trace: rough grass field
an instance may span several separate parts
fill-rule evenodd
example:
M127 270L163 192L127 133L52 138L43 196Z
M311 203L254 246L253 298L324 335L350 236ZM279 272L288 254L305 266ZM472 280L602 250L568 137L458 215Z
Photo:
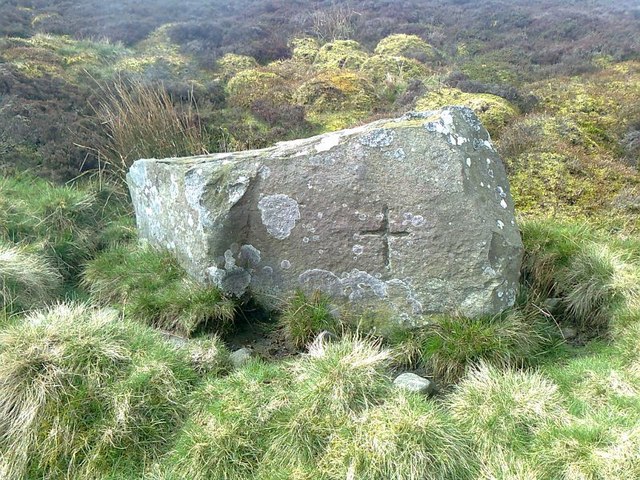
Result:
M101 308L67 303L0 322L0 440L0 470L6 478L97 479L323 479L354 478L374 479L579 478L636 478L639 468L640 435L636 432L640 414L640 347L636 336L640 327L636 289L623 281L636 278L637 242L611 237L595 228L537 221L522 224L528 254L523 268L523 295L516 308L498 317L473 319L439 316L429 326L404 337L391 330L380 336L380 316L335 319L320 296L309 299L298 293L287 305L279 321L288 338L302 354L279 360L254 360L240 367L232 368L225 345L217 336L201 336L177 343L142 324L154 324L153 309L135 306L138 296L154 306L157 302L178 318L193 319L196 311L218 312L221 296L199 297L194 306L180 295L164 297L161 290L178 291L183 273L164 253L120 243L90 262L83 277L94 301L115 307ZM393 386L394 372L413 354L413 366L437 381L441 391L433 399L400 391ZM329 327L341 340L304 343ZM198 335L207 332L229 333L224 323L208 323ZM573 305L586 292L596 301L578 312ZM577 337L562 338L567 325L578 329Z

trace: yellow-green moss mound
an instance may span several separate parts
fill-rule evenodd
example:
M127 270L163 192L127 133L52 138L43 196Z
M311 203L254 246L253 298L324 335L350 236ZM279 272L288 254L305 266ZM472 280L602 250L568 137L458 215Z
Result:
M382 55L375 55L368 58L361 67L361 72L374 82L406 80L423 78L427 76L430 72L429 68L417 60L400 56Z
M321 73L302 85L297 90L294 98L298 103L307 107L307 117L311 122L321 125L324 130L335 130L343 128L354 123L370 114L376 98L373 86L364 77L354 72L334 70L330 70Z
M230 104L244 107L248 107L256 101L261 99L270 98L272 102L281 102L285 103L289 94L281 77L272 72L258 69L250 69L241 71L231 79L227 85L227 90Z
M358 42L351 40L338 40L325 44L319 50L315 59L316 64L324 68L344 68L357 69L367 60L368 54L362 48Z
M434 48L426 42L416 35L398 34L393 34L381 40L375 48L375 53L381 55L395 56L415 58L423 62L430 62L436 60L438 56Z
M225 78L230 78L242 71L256 68L258 65L257 61L253 58L249 56L229 53L225 55L217 61L217 64Z
M473 109L489 132L493 135L497 135L503 127L515 118L518 114L518 109L503 98L490 94L475 94L463 92L454 88L443 88L430 92L416 102L416 110L431 110L450 105L463 105Z
M292 50L292 59L299 60L308 63L313 63L320 49L320 46L317 40L313 38L296 38L289 43Z
M640 198L638 190L640 179L636 170L615 158L611 153L594 144L589 132L574 119L568 116L531 115L515 120L502 131L497 145L505 161L509 173L510 183L517 210L524 215L550 214L567 218L590 218L607 223L612 222L622 223L632 228L637 222L636 215Z

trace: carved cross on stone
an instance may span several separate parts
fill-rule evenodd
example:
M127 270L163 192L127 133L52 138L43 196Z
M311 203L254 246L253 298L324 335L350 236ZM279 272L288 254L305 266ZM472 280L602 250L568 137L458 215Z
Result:
M360 232L360 235L366 237L380 237L383 241L383 249L382 251L385 268L390 269L390 254L389 237L397 236L398 237L410 235L408 231L391 231L389 220L389 210L388 205L384 204L382 211L382 218L380 226L376 229L370 230L364 230Z

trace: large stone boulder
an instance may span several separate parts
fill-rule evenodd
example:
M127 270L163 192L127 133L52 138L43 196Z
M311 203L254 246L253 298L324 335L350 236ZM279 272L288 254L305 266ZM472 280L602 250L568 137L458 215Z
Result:
M218 285L229 294L239 296L249 293L270 309L295 289L322 290L339 303L374 305L396 313L399 322L418 323L424 314L448 312L472 316L497 313L514 303L523 249L504 167L486 131L470 109L451 106L442 110L409 114L394 120L382 120L357 128L279 144L269 149L184 158L138 160L131 168L128 179L141 237L156 245L169 249L194 278Z

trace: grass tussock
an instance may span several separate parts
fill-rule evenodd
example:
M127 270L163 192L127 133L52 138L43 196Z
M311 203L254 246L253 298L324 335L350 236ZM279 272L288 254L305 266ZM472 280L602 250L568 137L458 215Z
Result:
M312 340L314 336L324 330L330 331L336 334L341 329L340 324L334 313L329 298L317 291L308 296L299 289L288 299L279 317L279 323L287 339L297 348L301 348Z
M61 275L42 254L31 252L25 247L0 245L0 308L8 312L19 312L43 305L53 300L61 287Z
M594 480L599 479L640 478L640 430L637 425L626 428L611 428L601 419L586 418L588 419L573 419L569 422L550 424L548 428L539 435L535 448L535 459L543 469L545 478L576 478Z
M201 375L212 376L218 376L228 372L231 368L229 357L229 351L219 337L214 335L213 337L204 337L190 340L186 346L191 364L195 371Z
M434 318L431 324L418 334L417 347L426 370L444 384L454 383L464 375L468 368L483 362L502 368L529 363L549 340L543 333L542 322L536 313L530 313L517 309L513 309L502 315L474 318L450 316L445 315ZM414 349L416 340L411 340L408 347Z
M132 221L120 190L107 184L87 183L79 185L56 186L44 180L24 174L0 180L0 238L7 244L29 245L62 275L66 284L74 284L84 263L101 249L132 235Z
M395 478L400 480L476 478L479 462L472 450L471 442L442 405L422 397L394 390L388 375L389 355L378 343L354 337L347 337L335 343L312 346L308 356L282 364L267 364L255 360L226 377L208 379L190 400L191 415L173 448L149 478L168 480L203 480L213 478L236 480L251 478L263 480L357 478L376 480Z
M90 479L105 478L109 472L137 472L147 463L154 461L165 448L186 413L184 405L186 394L195 377L186 360L154 333L145 327L119 319L114 311L93 309L83 305L60 305L41 313L34 314L0 332L0 477L19 480L37 478L64 479Z
M616 337L616 342L594 341L576 352L571 352L564 360L547 363L541 370L546 376L557 384L569 411L540 429L531 445L532 461L543 470L542 478L582 478L586 479L637 478L640 472L640 438L637 427L640 420L640 402L639 373L636 367L637 358L630 346ZM629 338L637 334L636 323L628 327Z
M167 252L157 250L147 245L143 246L122 245L104 252L88 264L83 274L83 283L98 302L123 308L128 316L151 325L187 336L206 326L218 332L223 332L233 324L236 306L233 301L224 297L217 288L200 284L190 279L174 257Z
M593 240L593 234L585 224L566 224L542 220L520 222L525 252L522 269L524 282L530 286L532 291L537 293L541 298L553 297L560 282L558 273L562 270L567 268L572 258L576 256L580 249L580 245Z
M277 366L255 361L225 378L211 380L203 384L191 401L192 414L176 443L171 454L160 468L159 478L178 480L202 480L217 479L238 480L252 478L265 450L267 424L285 400L286 391L282 383L286 381L286 373Z
M559 320L570 322L591 336L607 334L613 320L629 311L637 311L640 294L640 265L638 261L638 244L609 237L584 225L566 224L549 221L533 221L523 223L523 236L526 252L523 267L523 280L537 302L542 303L548 298L557 299L559 309L554 313Z
M141 81L130 81L116 80L112 85L103 87L101 93L102 99L94 111L105 131L106 139L101 149L111 167L123 177L135 160L143 158L164 158L194 155L207 153L206 136L192 99L184 109L176 104L163 86L145 84Z
M372 480L414 480L471 479L477 476L477 459L472 450L469 440L455 424L442 406L416 395L398 392L382 404L368 409L355 423L352 428L340 430L338 434L333 436L322 462L323 470L327 472L327 478L358 478Z
M525 371L501 370L487 364L480 364L476 369L468 374L458 385L448 402L451 413L461 426L474 440L481 453L491 458L491 454L502 449L521 453L525 451L539 429L544 425L566 415L561 396L556 385L538 373Z
M617 251L606 245L588 244L572 260L562 276L563 299L567 312L579 325L593 329L600 330L607 327L612 315L617 308L624 307L630 302L636 303L640 292L640 266L631 261L625 253Z
M297 390L312 409L320 411L326 405L321 402L327 400L331 402L331 410L336 414L354 412L373 404L388 392L388 370L390 363L390 352L380 346L380 342L370 341L354 336L347 336L338 342L313 343L310 347L307 355L291 365L298 386Z
M309 353L290 365L290 369L294 382L288 404L275 420L271 446L265 458L266 468L273 472L286 468L308 469L325 450L329 439L336 430L348 424L351 418L370 406L381 402L390 392L391 384L388 374L390 355L387 350L382 349L379 342L370 342L354 336L347 336L338 342L312 344Z

